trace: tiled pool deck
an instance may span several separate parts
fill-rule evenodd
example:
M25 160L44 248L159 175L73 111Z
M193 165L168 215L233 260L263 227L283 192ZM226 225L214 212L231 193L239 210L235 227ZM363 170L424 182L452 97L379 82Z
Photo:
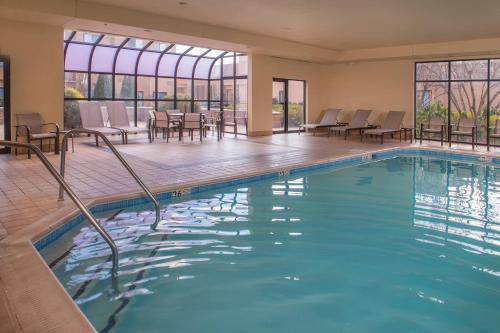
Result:
M397 139L382 146L375 141L371 143L361 143L355 139L347 141L341 139L316 136L291 134L259 138L246 138L241 136L237 139L227 136L219 143L211 137L201 144L197 141L180 143L173 139L169 144L162 140L156 140L154 144L146 143L146 140L131 140L130 145L116 145L118 149L148 186L155 189L176 185L180 187L190 183L208 181L215 178L222 178L250 173L274 167L347 155L401 145ZM27 159L25 154L18 157L0 155L0 239L30 224L42 215L73 205L69 200L62 202L57 201L57 189L56 182L49 174L37 158ZM75 153L67 153L67 179L78 195L85 199L89 199L138 191L138 186L109 150L77 142ZM59 156L49 153L47 158L59 169ZM93 142L85 138L84 142Z
M145 139L131 140L129 145L117 145L118 149L148 186L156 192L189 187L199 183L218 182L237 177L239 178L272 170L277 171L281 169L395 147L407 147L411 145L392 140L381 146L377 140L360 143L356 138L346 141L340 138L319 136L290 134L256 138L234 137L226 136L220 143L210 137L201 144L197 141L181 143L173 140L168 144L161 139L150 145ZM14 291L5 286L22 281L24 276L31 281L30 276L47 270L31 249L19 245L19 241L30 239L56 225L58 221L75 213L75 207L68 199L63 202L57 201L57 188L56 183L36 158L29 160L24 156L0 156L0 239L5 238L0 244L4 251L0 256L0 308L0 331L38 329L42 326L26 326L26 318L33 316L42 320L52 317L41 310L47 301L32 302L31 291L44 287L55 301L61 293L56 284L40 279L36 283ZM107 149L88 145L93 141L86 138L77 141L75 154L68 153L66 178L79 195L89 204L127 197L139 193L139 187ZM89 331L89 324L81 318L71 323L60 321L48 321L42 325L46 331ZM60 316L73 319L78 309L75 305L69 305ZM22 310L6 301L8 299L21 299ZM59 156L47 154L54 166L59 167ZM458 147L454 144L453 149L470 152L470 146ZM491 150L490 155L499 156L500 148ZM426 147L440 148L439 144L430 143ZM28 265L32 265L30 269L23 269Z

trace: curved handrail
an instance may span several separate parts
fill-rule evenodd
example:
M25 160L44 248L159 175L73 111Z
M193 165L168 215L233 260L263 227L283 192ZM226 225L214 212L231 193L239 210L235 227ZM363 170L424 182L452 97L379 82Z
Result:
M20 143L9 141L0 140L0 146L5 146L19 148L26 148L34 152L43 164L60 185L60 190L64 190L69 196L79 209L104 239L111 249L112 255L112 273L113 277L117 277L118 265L118 250L113 240L104 228L100 225L87 207L69 186L61 175L57 171L44 155L39 148L32 144L28 143Z
M73 129L66 132L63 137L62 142L62 147L66 147L67 143L68 137L76 133L80 133L93 135L98 136L102 139L121 163L143 190L147 196L152 202L155 208L156 213L156 217L155 222L153 225L153 229L155 229L160 220L160 205L153 194L116 149L112 143L108 140L104 134L98 131L85 129L81 128ZM60 176L64 178L65 170L65 163L66 149L62 148L61 151ZM62 187L60 187L59 194L59 200L63 200L63 192Z

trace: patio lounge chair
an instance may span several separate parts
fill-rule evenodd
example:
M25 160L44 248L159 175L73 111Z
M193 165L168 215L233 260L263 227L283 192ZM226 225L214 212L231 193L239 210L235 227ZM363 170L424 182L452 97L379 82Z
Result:
M355 112L351 120L348 125L329 128L329 133L333 131L333 132L344 133L344 138L345 140L352 130L359 130L360 132L365 129L371 129L374 127L368 124L368 118L373 110L367 110L359 109L355 111Z
M385 134L389 134L394 135L394 133L399 133L401 142L401 127L403 119L405 115L405 111L390 111L387 115L385 119L380 128L370 129L363 131L363 134L367 135L371 135L380 136L380 143L383 144L383 139ZM363 136L362 134L361 139L362 141Z
M130 122L125 104L123 101L107 101L106 104L110 125L113 128L119 129L123 131L124 135L124 139L125 143L128 143L128 134L133 134L148 133L148 138L151 143L152 141L151 131L147 128L143 128L134 126L130 126Z
M313 136L315 136L316 130L318 128L326 128L331 127L338 126L338 117L341 111L341 109L329 109L324 112L324 113L319 123L315 123L303 124L299 126L299 132L298 130L299 136L302 129L313 129Z
M122 143L125 143L124 138L123 131L115 128L105 127L99 102L91 101L79 101L80 116L82 124L82 128L90 130L98 131L105 135L120 135L122 138ZM96 146L98 146L98 138L96 135Z
M199 131L200 141L201 143L203 136L203 130L204 126L203 115L200 113L185 113L183 119L181 129L181 134L182 140L184 139L183 134L183 133L186 129L189 133L191 137L191 142L193 139L193 134L194 130Z
M500 139L500 119L497 119L495 123L495 127L491 129L490 128L490 133L489 138L492 139L493 139L493 144L495 144L495 140L498 139ZM491 141L489 146L488 144L488 151L491 144Z
M43 152L43 140L47 139L49 143L49 151L50 149L50 140L54 139L55 148L54 150L55 154L59 154L59 128L58 124L54 123L43 123L43 121L40 113L30 113L26 114L16 114L16 119L17 123L16 130L16 143L19 137L24 137L27 143L31 143L31 141L38 140L40 141L40 148ZM48 132L44 132L43 128L48 126L52 126L53 130ZM28 158L31 159L31 150L28 149ZM15 155L19 154L17 148L15 150Z
M427 126L427 127L424 128L424 124L422 121L420 128L420 144L422 144L423 137L425 133L432 134L439 134L440 136L441 146L443 146L445 131L445 121L443 118L439 117L431 117Z
M476 128L474 120L466 118L462 118L456 126L455 130L452 124L449 129L450 133L449 147L451 147L452 139L453 135L457 137L457 142L463 136L467 137L471 137L472 145L472 149L474 150L476 143L477 138L476 137Z

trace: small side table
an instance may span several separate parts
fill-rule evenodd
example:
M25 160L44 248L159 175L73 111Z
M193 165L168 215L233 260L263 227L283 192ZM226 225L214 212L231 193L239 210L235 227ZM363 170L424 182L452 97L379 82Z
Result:
M410 143L414 142L413 141L413 132L414 128L408 127L402 127L400 131L404 133L404 142L408 141L407 140L407 133L411 134L410 135Z

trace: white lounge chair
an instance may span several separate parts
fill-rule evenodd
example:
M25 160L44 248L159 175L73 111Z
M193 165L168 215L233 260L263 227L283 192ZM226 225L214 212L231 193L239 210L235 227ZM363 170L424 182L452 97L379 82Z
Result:
M315 136L316 130L318 128L326 128L338 126L338 118L339 114L341 111L341 109L327 109L324 114L322 118L319 123L315 123L303 124L299 126L299 136L302 129L313 129L313 136Z
M123 131L124 135L124 139L125 143L128 143L128 134L133 134L148 133L148 138L151 143L152 141L151 131L147 128L143 128L134 126L130 126L130 122L127 111L125 103L122 101L107 101L106 104L110 125L112 127Z
M80 116L82 124L82 128L90 130L98 131L106 135L119 135L122 137L122 141L124 144L124 138L123 131L115 128L105 127L99 102L91 101L79 101ZM98 138L96 135L96 145L98 145Z
M368 118L372 111L373 110L365 110L359 109L355 111L355 112L351 120L348 125L329 128L329 133L332 131L340 133L344 132L344 139L347 139L348 134L353 130L359 130L360 132L365 129L370 129L374 127L368 125Z
M371 135L380 136L381 140L381 144L383 144L383 139L385 134L390 134L399 133L401 142L401 126L406 112L400 111L390 111L387 115L385 119L380 128L364 130L363 134L367 135ZM363 136L362 134L361 139L362 141Z

